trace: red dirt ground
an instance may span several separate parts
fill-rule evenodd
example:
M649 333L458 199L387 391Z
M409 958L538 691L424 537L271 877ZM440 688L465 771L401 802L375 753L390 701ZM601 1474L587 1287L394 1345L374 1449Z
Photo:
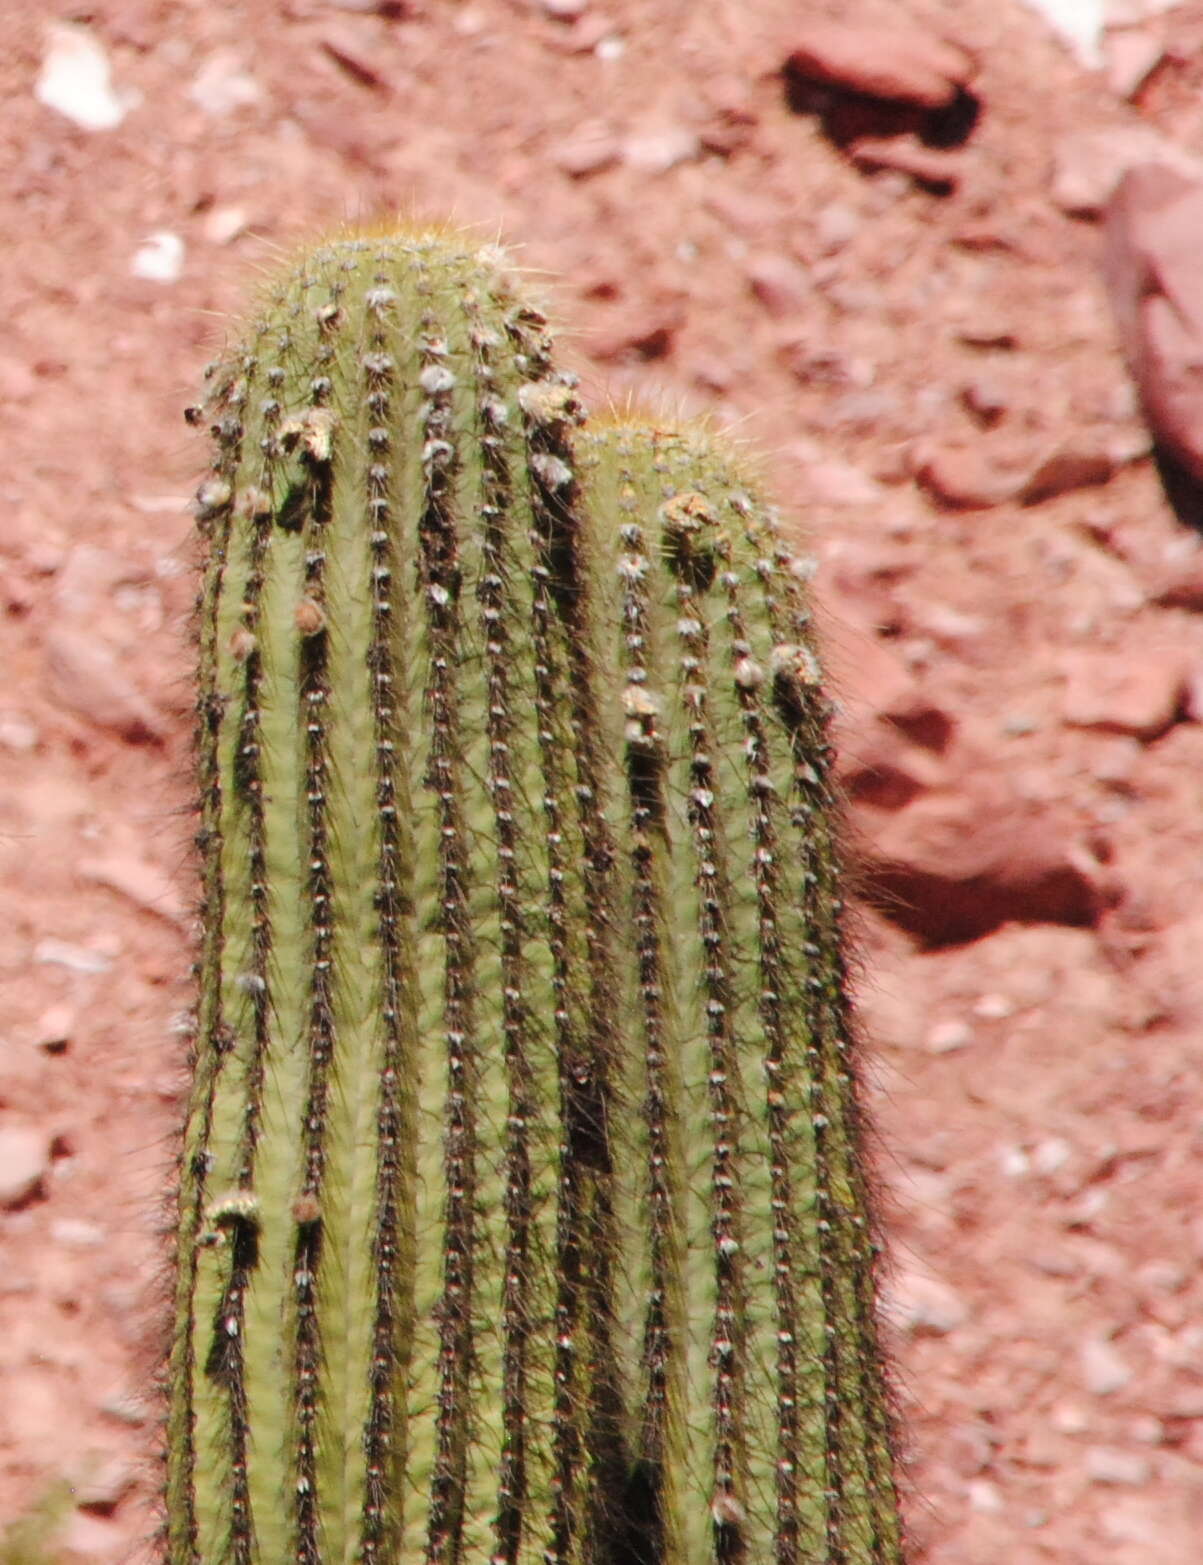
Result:
M1197 59L1203 7L1189 4L1159 19L1167 51L1135 104L1079 65L1017 0L709 0L590 0L574 23L529 0L422 0L394 7L297 0L270 5L114 0L57 14L90 25L137 104L118 128L86 132L33 96L46 41L29 5L3 0L2 207L6 239L0 561L0 1138L26 1128L46 1170L35 1191L0 1215L0 1527L65 1478L77 1487L53 1559L105 1565L134 1556L147 1533L156 1414L144 1393L156 1351L148 1314L163 1247L155 1229L177 1115L190 931L188 724L189 493L206 458L180 416L256 269L299 235L396 210L450 214L519 245L525 265L548 272L592 400L630 389L734 423L762 450L815 555L844 718L844 764L866 884L895 901L863 917L864 1004L892 1236L894 1313L916 1565L1142 1565L1195 1559L1203 1532L1203 1213L1199 1209L1203 795L1203 599L1196 539L1168 510L1145 450L1098 271L1099 226L1058 206L1052 173L1077 133L1145 124L1203 154ZM914 24L973 50L981 109L948 194L854 166L779 73L805 16ZM1033 469L1056 447L1078 458L1078 476L1053 498L1002 499L998 474ZM187 247L177 282L134 277L133 253L157 230ZM932 500L954 463L994 502L957 510Z

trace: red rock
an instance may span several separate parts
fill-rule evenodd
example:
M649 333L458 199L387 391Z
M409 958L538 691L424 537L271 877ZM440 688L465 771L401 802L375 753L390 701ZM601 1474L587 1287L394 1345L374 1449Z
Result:
M1116 317L1122 346L1153 436L1196 478L1203 478L1203 385L1198 368L1203 356L1203 275L1197 262L1203 243L1203 183L1168 167L1148 164L1129 171L1116 190L1107 211L1103 270Z
M1189 670L1184 654L1176 649L1143 651L1139 656L1088 651L1069 654L1062 663L1066 681L1062 711L1065 723L1073 727L1100 729L1149 741L1166 732L1180 715L1186 695Z
M841 749L847 739L851 749L863 748L875 730L878 737L902 735L913 744L937 754L946 748L956 727L952 718L926 691L894 651L870 634L843 629L864 619L855 606L825 590L822 595L824 608L839 616L825 640L825 659L829 665L830 687L838 708Z
M949 106L975 73L975 61L967 51L920 28L855 26L836 23L816 23L795 36L786 66L803 79L844 88L867 96L911 103L928 110Z
M622 147L622 160L632 169L645 174L662 174L682 163L695 160L700 153L701 144L697 135L686 127L667 125L628 138Z
M571 178L581 179L614 166L622 159L622 145L607 127L598 124L581 126L573 136L562 141L552 148L550 156L554 165Z
M1106 66L1108 84L1117 96L1127 99L1133 98L1165 55L1165 45L1152 32L1135 28L1114 28L1108 30L1105 44Z
M83 879L108 887L144 909L161 917L177 927L186 927L190 917L171 877L157 865L131 854L114 853L102 858L81 859L77 871Z
M338 33L329 33L320 39L320 46L324 54L352 80L361 86L380 93L388 93L391 89L391 84L380 72L355 35Z
M950 509L986 509L1003 503L1015 497L1022 481L1019 474L996 467L979 448L942 447L921 455L915 470L916 480L929 496L943 507Z
M1103 129L1074 132L1062 138L1055 151L1052 185L1053 201L1066 212L1080 216L1095 216L1102 212L1128 172L1144 165L1159 165L1175 171L1186 179L1197 178L1203 170L1203 162L1148 126L1136 123Z
M1073 490L1107 483L1115 473L1115 462L1110 452L1098 446L1067 443L1040 460L1019 489L1018 497L1024 505L1034 505Z
M770 315L780 318L796 314L804 307L814 289L804 268L787 257L774 252L765 252L751 258L746 269L749 288L758 301Z
M60 626L52 629L47 636L48 666L54 695L60 704L97 727L114 733L131 743L162 741L164 734L164 723L154 706L122 671L113 652L98 640L79 631Z
M915 1334L946 1335L965 1323L969 1316L968 1306L958 1293L948 1284L929 1274L910 1270L899 1271L887 1279L883 1292L883 1311L885 1316L904 1331Z
M671 352L676 335L684 323L685 309L675 301L666 301L663 305L629 310L588 339L588 349L594 359L603 362L638 363L664 358Z
M885 169L905 174L920 184L941 194L948 194L959 185L963 170L962 158L958 152L926 147L914 136L893 137L860 137L849 147L849 156L857 166L872 171Z
M860 868L868 896L888 918L932 947L970 941L1008 922L1093 925L1103 909L1103 896L1098 880L1084 853L1074 851L1066 825L1046 806L1038 808L1009 794L1003 785L984 772L967 776L958 789L919 797L903 811L871 821L858 814L861 837Z
M23 1204L40 1191L51 1164L51 1140L43 1131L30 1127L10 1126L0 1130L0 1208L14 1208Z
M983 427L990 428L1002 420L1010 406L1010 398L1001 386L987 377L978 377L962 386L959 393L961 403Z
M882 486L861 470L841 460L833 458L805 464L803 482L810 498L816 502L841 506L879 503L883 494Z

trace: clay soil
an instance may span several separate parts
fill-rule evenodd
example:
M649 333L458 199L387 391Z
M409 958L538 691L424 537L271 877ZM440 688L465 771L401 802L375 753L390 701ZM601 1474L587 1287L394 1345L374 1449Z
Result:
M1203 1215L1200 1211L1203 783L1203 593L1163 588L1192 569L1198 540L1169 510L1147 454L1098 271L1099 225L1058 205L1052 171L1073 136L1142 124L1203 154L1195 65L1203 13L1189 5L1161 19L1171 50L1134 103L1079 64L1018 1L591 0L572 21L528 0L420 0L410 5L114 0L56 11L104 43L118 90L141 95L118 128L87 132L34 98L46 41L35 6L2 0L0 205L5 326L0 349L0 1133L30 1130L44 1166L30 1192L0 1213L0 1527L70 1483L52 1561L138 1559L153 1526L156 1326L193 931L189 759L190 494L207 457L181 416L257 273L302 235L399 211L447 215L509 241L547 289L592 403L630 392L734 425L760 450L819 573L861 882L862 1011L891 1247L890 1305L915 1565L1139 1565L1195 1559L1203 1534ZM850 15L956 37L976 55L978 112L943 183L854 165L815 102L780 73L801 20ZM1083 461L1045 493L949 505L948 461L1005 473L1057 450ZM175 281L135 276L134 253L158 231L185 246Z

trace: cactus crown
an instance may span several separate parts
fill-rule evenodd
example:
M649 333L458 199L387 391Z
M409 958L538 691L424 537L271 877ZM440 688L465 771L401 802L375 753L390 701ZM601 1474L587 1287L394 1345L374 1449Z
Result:
M899 1559L888 1424L873 1319L873 1260L849 1034L824 706L802 587L770 510L720 443L697 431L658 431L622 421L585 432L571 377L555 370L545 320L513 289L499 260L437 231L341 239L310 252L270 290L243 346L213 370L207 404L217 454L197 500L206 553L200 597L198 740L205 917L193 1096L184 1141L167 1481L171 1565L333 1564L752 1565Z

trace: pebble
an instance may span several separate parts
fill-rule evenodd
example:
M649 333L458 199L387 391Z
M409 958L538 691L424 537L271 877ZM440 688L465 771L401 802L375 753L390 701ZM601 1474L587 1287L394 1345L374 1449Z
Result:
M988 509L1002 504L1016 496L1022 480L1017 474L996 467L979 449L966 447L944 447L919 454L914 470L916 482L942 508L962 510Z
M340 32L327 34L320 39L319 45L323 53L348 77L358 85L377 92L389 92L390 85L386 77L378 70L370 57L364 51L355 35Z
M953 1287L932 1275L910 1270L898 1272L889 1279L885 1288L885 1313L903 1330L914 1335L946 1335L964 1324L969 1314L968 1306Z
M925 1048L928 1053L935 1055L942 1055L958 1051L970 1046L975 1039L972 1030L964 1021L946 1020L935 1025L928 1034L925 1043Z
M1119 331L1121 345L1140 398L1143 415L1155 440L1178 460L1195 479L1203 478L1203 393L1199 385L1198 365L1203 352L1203 289L1197 261L1203 230L1203 163L1188 172L1165 166L1133 168L1116 187L1107 209L1102 268Z
M795 34L786 69L801 79L848 89L867 96L909 103L929 110L947 107L974 75L975 63L969 52L921 28L864 26L817 22Z
M1085 1470L1093 1483L1113 1486L1130 1485L1139 1486L1147 1483L1151 1475L1152 1467L1149 1458L1141 1453L1118 1448L1097 1446L1088 1448L1085 1454Z
M109 59L102 43L87 27L66 22L49 21L46 26L46 48L34 93L39 102L61 114L83 129L90 131L115 129L141 98L135 90L116 91L113 85Z
M893 137L863 137L852 143L847 151L851 161L858 167L872 172L888 170L904 174L922 186L940 195L951 194L957 187L963 174L963 160L958 152L927 147L914 136Z
M962 385L959 394L959 400L983 428L990 428L1000 422L1010 408L1010 399L998 383L986 377L979 377Z
M1110 452L1103 448L1070 442L1060 447L1039 461L1020 487L1018 497L1024 505L1034 505L1057 497L1072 490L1106 484L1115 473L1115 462Z
M116 1511L121 1502L133 1489L135 1481L133 1470L123 1460L116 1458L106 1461L75 1486L75 1502L78 1509L102 1516L110 1516Z
M98 1225L79 1219L63 1218L50 1224L50 1236L56 1242L70 1249L87 1249L98 1248L105 1244L107 1237L106 1231Z
M871 477L851 464L836 458L830 458L805 464L803 484L814 502L842 506L854 506L880 503L883 487Z
M813 287L805 270L797 263L775 252L764 252L750 258L746 270L748 285L753 295L770 316L781 319L799 313L813 294Z
M1066 680L1062 708L1063 719L1069 727L1104 730L1149 742L1166 732L1176 721L1186 697L1189 671L1183 654L1173 648L1162 650L1151 649L1131 656L1083 650L1066 654L1061 665Z
M645 174L654 175L662 174L683 163L695 160L700 154L701 146L698 136L683 126L669 126L628 138L622 145L622 159L629 167Z
M1048 1137L1037 1143L1031 1154L1032 1169L1039 1175L1049 1176L1060 1170L1069 1160L1074 1150L1068 1141L1059 1137Z
M55 1004L43 1011L34 1026L32 1040L35 1046L50 1054L57 1055L65 1053L69 1047L76 1023L76 1014L73 1008L64 1004Z
M246 208L239 206L215 206L206 214L202 227L203 238L210 244L223 246L231 243L247 230L250 220Z
M113 1522L93 1513L76 1509L57 1540L56 1558L60 1558L63 1565L116 1565L129 1558L128 1540Z
M581 127L573 136L562 141L552 148L550 155L553 164L572 179L581 179L615 166L622 160L622 145L608 128L598 124Z
M1090 1337L1081 1344L1079 1355L1083 1381L1088 1391L1097 1396L1108 1396L1128 1386L1135 1372L1108 1339L1099 1337Z
M978 997L972 1007L973 1014L983 1020L993 1021L1006 1019L1013 1015L1016 1009L1015 1003L1006 995L999 993L987 993Z
M166 230L158 230L148 235L135 252L130 263L130 271L133 276L146 280L167 284L177 281L182 273L186 253L184 242L178 235Z
M1003 1509L1003 1498L996 1484L986 1479L976 1478L970 1480L966 1487L966 1494L971 1509L976 1512L987 1514L999 1514Z
M239 109L257 104L263 97L262 87L246 68L244 57L239 51L223 49L214 52L201 66L188 89L188 97L205 112L215 118L226 117Z
M112 967L112 958L104 952L84 947L53 937L45 937L35 945L34 954L35 960L41 964L62 966L71 971L84 974L98 974L106 972Z
M0 1207L8 1209L19 1207L40 1191L50 1169L51 1157L51 1139L42 1132L30 1127L12 1127L0 1130Z
M1054 151L1051 196L1060 209L1074 216L1099 216L1127 172L1141 165L1158 165L1172 169L1188 179L1203 176L1203 162L1145 124L1134 124L1098 130L1072 132L1062 137Z
M947 788L917 797L906 809L871 820L858 818L861 839L860 860L866 893L884 915L933 947L974 939L1008 922L1063 924L1087 928L1097 922L1105 901L1091 860L1075 843L1071 824L1046 802L1025 800L1012 793L985 768L972 767L949 779Z
M53 692L59 703L95 726L115 734L130 743L159 742L164 736L164 723L152 704L120 669L115 654L93 636L60 625L51 629L47 636L48 663Z
M1166 54L1164 44L1149 31L1126 28L1115 28L1108 31L1105 43L1106 71L1109 86L1118 97L1129 100L1135 97Z
M171 877L155 863L129 855L113 854L106 857L81 860L77 866L80 877L115 891L140 907L163 918L178 928L188 927L189 912L182 901Z
M37 748L41 736L38 728L32 720L19 713L0 713L0 747L17 754L28 754Z

